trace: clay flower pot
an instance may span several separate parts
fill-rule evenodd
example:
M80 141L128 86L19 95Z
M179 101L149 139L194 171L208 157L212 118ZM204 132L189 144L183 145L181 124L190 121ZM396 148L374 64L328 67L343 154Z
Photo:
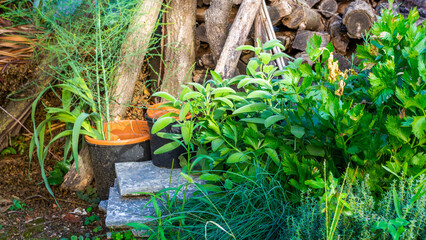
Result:
M114 181L116 177L115 170L115 163L122 162L137 162L149 160L151 159L150 143L149 145L150 135L148 125L146 121L136 120L121 120L109 124L110 126L110 140L99 140L86 136L85 139L88 145L94 173L98 195L103 200L107 199L109 194L109 189L114 185ZM107 139L107 124L104 123L105 138Z

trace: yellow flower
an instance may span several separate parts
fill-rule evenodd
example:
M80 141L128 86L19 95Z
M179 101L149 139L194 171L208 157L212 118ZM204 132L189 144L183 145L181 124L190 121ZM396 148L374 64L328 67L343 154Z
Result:
M329 56L327 68L329 71L329 82L333 84L338 78L339 75L341 75L341 72L339 68L338 67L338 61L334 61L334 58L333 53L330 53L330 58Z

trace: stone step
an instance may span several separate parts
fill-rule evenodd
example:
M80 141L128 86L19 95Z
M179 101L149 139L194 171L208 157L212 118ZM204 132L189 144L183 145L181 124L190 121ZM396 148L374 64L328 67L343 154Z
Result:
M118 187L121 196L126 197L142 196L148 193L157 193L163 189L168 188L176 188L181 185L185 185L187 182L185 178L180 175L182 169L167 169L154 166L151 161L146 161L144 162L131 162L117 163L115 164L116 174L118 181ZM196 190L196 186L193 184L189 184L187 191L187 196L192 195ZM200 180L196 176L192 176L193 181L201 184L205 182ZM179 191L179 198L183 198L183 191ZM170 191L168 194L172 195L175 191Z
M150 197L125 198L120 195L118 185L110 188L107 210L107 214L105 222L106 226L110 228L128 228L125 224L132 223L145 223L153 220L152 218L146 217L149 216L155 217L156 214L153 203L149 203L144 209L144 207L149 201ZM159 204L161 204L159 200Z

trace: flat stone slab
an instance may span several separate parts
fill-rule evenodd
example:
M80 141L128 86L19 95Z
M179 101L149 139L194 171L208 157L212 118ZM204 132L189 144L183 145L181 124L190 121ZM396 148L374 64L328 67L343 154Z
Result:
M140 223L144 223L149 222L154 220L146 216L156 217L155 209L152 203L149 203L144 209L144 207L149 200L149 197L127 198L123 198L120 194L117 186L110 188L107 210L107 214L105 222L106 226L110 228L130 228L126 224L135 222ZM157 202L161 205L160 201Z
M180 185L185 185L188 181L180 175L182 169L167 169L154 166L151 161L146 161L144 162L134 162L116 163L115 166L120 195L124 197L145 195L148 193L157 193L163 189L168 188L176 188ZM196 186L193 184L188 184L187 196L191 196L196 190ZM191 176L195 182L202 184L204 181L199 180L198 177ZM179 193L178 197L183 199L183 194L184 186ZM168 193L170 194L174 194L173 190Z
M108 200L104 200L100 201L100 202L98 206L99 210L104 211L102 212L107 212L108 202Z

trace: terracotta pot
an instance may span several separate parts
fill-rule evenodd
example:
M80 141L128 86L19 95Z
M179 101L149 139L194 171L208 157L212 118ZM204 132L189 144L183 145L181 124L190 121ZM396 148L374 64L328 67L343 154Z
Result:
M110 187L114 186L114 181L116 177L115 170L115 163L122 162L137 162L149 160L151 159L151 154L149 141L150 137L148 125L146 121L136 120L123 120L110 123L110 140L99 140L86 136L85 139L88 145L94 173L98 195L103 200L108 198ZM104 123L105 138L107 138L107 123Z

